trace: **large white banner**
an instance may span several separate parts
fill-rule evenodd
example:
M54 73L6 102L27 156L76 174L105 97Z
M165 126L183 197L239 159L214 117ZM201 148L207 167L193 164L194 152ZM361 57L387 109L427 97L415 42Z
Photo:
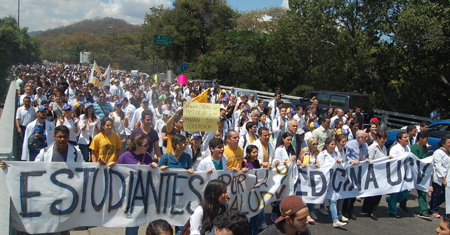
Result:
M145 225L156 219L164 219L173 225L184 225L200 202L206 184L213 179L222 179L227 183L229 196L228 206L229 210L238 210L244 212L250 217L260 212L267 203L280 200L286 196L295 194L294 187L298 173L296 165L292 163L283 163L271 169L252 170L247 173L226 171L215 171L211 173L200 173L190 174L185 170L167 170L153 169L149 166L129 165L117 165L111 168L94 163L50 163L28 162L7 162L8 168L4 171L7 186L13 202L12 213L13 226L20 231L25 231L31 234L57 232L81 226L128 227Z
M322 204L327 199L337 199L374 196L400 192L406 190L416 189L427 192L429 186L433 168L433 158L429 157L424 159L418 159L413 153L407 153L399 157L389 159L387 158L375 160L369 163L362 162L357 165L344 165L336 163L329 164L318 168L310 164L305 168L298 168L299 172L297 186L297 195L301 196L305 202L315 204Z
M107 85L109 86L110 84L110 66L108 66L107 70L102 74L99 67L98 66L94 60L93 68L92 66L91 71L88 82L93 84L100 89Z

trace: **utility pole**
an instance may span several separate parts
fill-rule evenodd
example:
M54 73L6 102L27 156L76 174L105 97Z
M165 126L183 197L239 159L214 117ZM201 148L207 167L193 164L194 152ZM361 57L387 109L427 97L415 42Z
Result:
M18 21L17 22L19 30L20 28L20 0L18 0Z

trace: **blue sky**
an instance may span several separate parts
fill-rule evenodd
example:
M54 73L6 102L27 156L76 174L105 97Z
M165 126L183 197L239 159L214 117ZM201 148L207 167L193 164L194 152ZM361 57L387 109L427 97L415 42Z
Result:
M119 18L133 24L138 24L142 23L146 13L150 7L155 6L163 5L167 7L171 7L174 0L20 0L20 27L28 27L30 31L44 30L64 26L86 19L109 17ZM240 11L248 11L256 9L262 9L266 7L276 7L283 6L287 7L287 0L228 0L228 4L234 9ZM17 0L1 0L2 4L0 8L0 18L7 16L12 16L17 18Z

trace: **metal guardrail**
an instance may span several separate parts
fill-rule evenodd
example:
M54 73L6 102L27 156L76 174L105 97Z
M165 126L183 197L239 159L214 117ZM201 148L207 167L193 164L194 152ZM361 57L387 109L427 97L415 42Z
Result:
M380 129L385 130L395 129L399 129L402 127L413 124L414 125L419 125L422 121L427 121L431 122L431 118L414 115L407 114L396 112L388 111L384 110L374 109L374 116L380 119ZM274 93L267 92L255 90L233 87L236 89L250 90L256 93L259 99L262 99L266 101L270 101L273 99ZM284 102L288 102L293 100L298 101L301 97L285 95L281 98ZM231 87L227 86L220 86L227 91L230 91Z

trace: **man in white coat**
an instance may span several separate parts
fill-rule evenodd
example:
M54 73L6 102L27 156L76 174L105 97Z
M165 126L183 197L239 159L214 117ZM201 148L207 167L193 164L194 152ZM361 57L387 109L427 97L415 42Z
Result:
M258 149L258 159L261 164L262 168L268 168L272 165L270 164L273 160L275 155L275 150L273 146L269 141L270 137L268 128L264 127L261 127L258 131L259 139L251 143L251 145L255 145ZM250 143L244 148L244 156L247 156L246 150L248 145L250 145Z
M209 148L212 154L208 156L201 161L197 169L197 172L204 172L211 173L215 170L222 170L227 169L227 160L226 156L223 155L224 149L224 145L223 140L222 140L218 138L214 138L209 141Z
M61 125L55 128L53 138L56 141L40 151L35 160L35 162L84 162L83 157L80 150L72 145L68 143L69 137L69 130L65 125Z
M33 121L28 124L25 131L22 149L22 153L21 160L28 161L34 161L36 156L39 154L40 150L50 145L54 142L53 136L54 132L54 125L50 122L46 120L48 110L45 106L39 105L36 109L37 120ZM40 141L36 141L36 137L32 139L35 143L30 150L29 145L29 141L31 136L41 137Z

